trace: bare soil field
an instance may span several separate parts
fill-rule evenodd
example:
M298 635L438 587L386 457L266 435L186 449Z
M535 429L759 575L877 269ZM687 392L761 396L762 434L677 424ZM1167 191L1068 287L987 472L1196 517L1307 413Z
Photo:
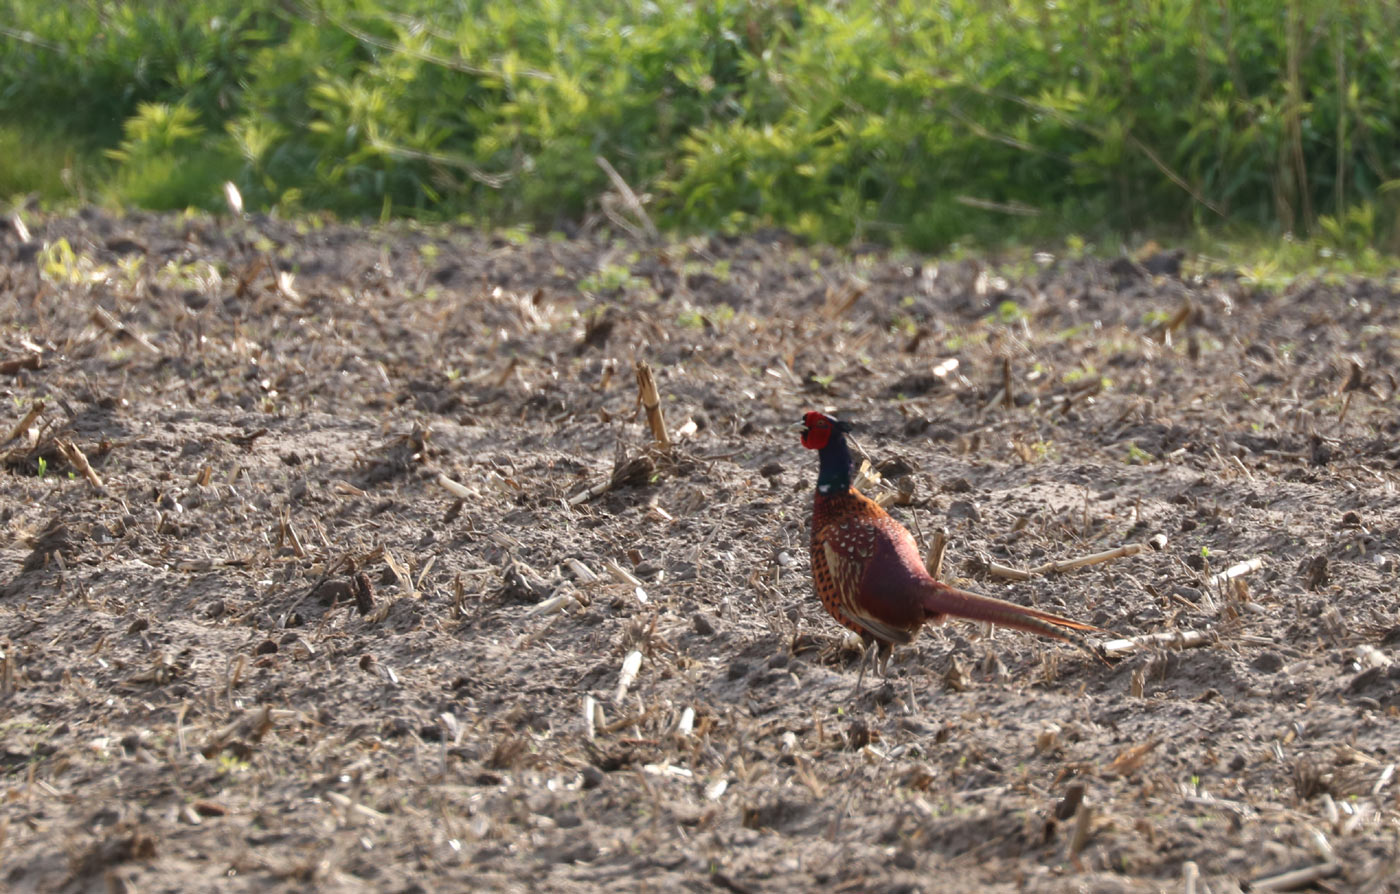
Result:
M1044 257L1015 264L803 247L780 236L648 246L581 239L502 238L461 230L87 213L6 223L0 248L0 824L0 886L11 891L412 891L1051 892L1400 891L1400 591L1400 403L1395 376L1400 300L1394 281L1303 282L1270 294L1235 276L1183 277L1174 254L1111 262ZM846 417L882 481L869 489L924 542L946 528L945 580L1106 627L1105 639L1172 633L1114 658L960 621L929 629L856 693L860 654L811 594L806 526L817 463L789 428L810 408ZM636 360L654 370L672 448L660 449L637 402ZM1141 551L1066 570L1053 564L1135 544Z

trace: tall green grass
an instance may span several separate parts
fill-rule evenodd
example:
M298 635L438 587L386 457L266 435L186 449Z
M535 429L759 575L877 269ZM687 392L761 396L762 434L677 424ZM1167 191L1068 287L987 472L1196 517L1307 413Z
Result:
M6 198L24 196L33 193L50 197L70 196L77 197L83 195L83 178L90 161L76 144L46 130L29 128L16 123L0 122L0 204Z
M0 116L104 154L99 176L114 199L155 207L216 204L221 179L234 179L251 206L331 209L344 214L444 216L554 227L596 211L610 181L594 159L603 155L648 202L649 213L664 226L730 230L776 225L824 241L874 240L933 250L962 239L1038 238L1073 231L1097 235L1244 227L1396 249L1400 106L1400 18L1384 0L993 0L851 0L830 4L790 0L499 2L492 0L191 0L187 2L0 0Z

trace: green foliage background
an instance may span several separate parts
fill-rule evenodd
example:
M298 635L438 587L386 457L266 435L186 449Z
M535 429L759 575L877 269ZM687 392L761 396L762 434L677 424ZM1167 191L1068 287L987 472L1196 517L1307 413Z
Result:
M220 205L222 180L238 183L250 208L325 209L348 215L408 215L555 228L593 212L611 183L594 158L602 155L641 193L658 224L684 230L780 226L823 241L874 240L936 250L955 240L1235 228L1317 235L1354 248L1393 243L1400 169L1400 16L1383 0L1040 0L848 0L829 4L786 0L494 2L483 0L141 0L0 0L0 149L0 197L31 190L161 208Z

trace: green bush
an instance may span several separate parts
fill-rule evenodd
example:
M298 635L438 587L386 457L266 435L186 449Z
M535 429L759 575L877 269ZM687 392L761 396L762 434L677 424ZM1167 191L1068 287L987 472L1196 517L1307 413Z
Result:
M1176 231L1230 225L1317 235L1346 246L1394 238L1400 163L1390 150L1400 115L1400 20L1384 2L1133 0L998 0L848 0L834 5L792 0L531 3L329 0L303 5L272 0L55 4L46 0L0 0L0 115L96 150L113 150L105 178L120 200L146 205L219 204L218 180L233 177L251 207L296 206L354 214L410 214L551 227L587 216L612 185L594 158L604 156L639 193L650 193L649 213L664 227L735 230L775 224L826 241L875 240L933 249L961 239ZM161 109L176 110L193 133L159 149L144 135Z

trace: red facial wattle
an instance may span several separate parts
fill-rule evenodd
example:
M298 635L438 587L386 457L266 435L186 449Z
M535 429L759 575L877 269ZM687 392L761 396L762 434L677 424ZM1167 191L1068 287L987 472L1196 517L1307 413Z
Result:
M832 432L832 425L830 420L822 414L814 411L804 415L803 423L805 427L801 440L803 446L808 449L820 450L827 446Z

